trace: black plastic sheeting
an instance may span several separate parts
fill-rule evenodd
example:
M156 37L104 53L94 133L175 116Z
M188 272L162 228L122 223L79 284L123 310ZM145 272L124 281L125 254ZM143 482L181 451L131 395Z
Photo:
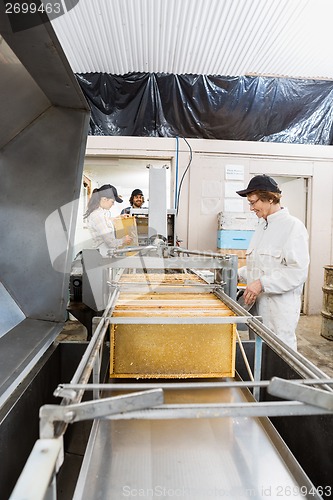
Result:
M247 141L259 141L327 145L332 144L333 108L333 81L241 76L237 77L143 73L130 73L120 76L101 73L76 74L79 83L91 108L90 135L162 137L178 137Z

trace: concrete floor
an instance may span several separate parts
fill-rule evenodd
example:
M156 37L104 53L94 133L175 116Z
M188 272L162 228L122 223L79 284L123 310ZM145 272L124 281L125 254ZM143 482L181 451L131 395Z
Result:
M298 351L320 369L330 377L333 377L333 340L328 340L321 335L322 319L322 315L314 315L310 316L302 315L300 319L296 333L297 333L298 347Z
M321 335L322 318L321 315L313 315L311 316L301 315L297 330L298 347L298 351L320 369L329 377L333 377L333 340L328 340ZM64 329L57 339L60 341L81 341L86 339L86 329L82 324L77 321L70 320L66 322ZM243 333L240 338L246 338Z

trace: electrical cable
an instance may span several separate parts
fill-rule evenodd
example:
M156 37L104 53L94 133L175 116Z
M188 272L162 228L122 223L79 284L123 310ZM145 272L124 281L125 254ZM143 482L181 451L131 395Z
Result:
M177 208L178 200L178 180L179 162L179 138L180 137L176 136L176 164L175 183L175 193L174 206L175 210Z
M176 214L178 217L179 203L181 190L183 181L188 171L192 161L193 155L191 146L184 136L182 138L188 146L190 154L190 158L186 168L181 178L179 185L178 193L177 198Z

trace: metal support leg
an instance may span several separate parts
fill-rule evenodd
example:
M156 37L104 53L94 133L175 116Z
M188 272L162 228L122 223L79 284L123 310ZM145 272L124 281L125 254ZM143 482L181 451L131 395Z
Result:
M100 350L96 355L96 356L93 369L93 373L92 377L93 379L93 383L99 383L100 381L100 371L101 365L102 353L103 343L100 349ZM100 394L99 390L95 389L93 392L93 397L94 399L98 399L100 398Z
M262 357L262 340L257 334L255 337L255 347L254 368L254 380L256 381L260 381L261 379ZM257 401L261 400L260 399L260 387L255 387L253 393L256 400Z

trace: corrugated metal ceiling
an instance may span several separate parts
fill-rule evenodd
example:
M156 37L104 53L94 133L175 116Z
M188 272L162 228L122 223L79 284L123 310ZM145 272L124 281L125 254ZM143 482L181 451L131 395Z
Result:
M254 75L284 76L298 78L333 79L333 60L331 46L333 0L79 0L78 4L64 15L51 21L74 73L103 72L122 75L131 72L156 72L182 74L186 73L229 76Z

